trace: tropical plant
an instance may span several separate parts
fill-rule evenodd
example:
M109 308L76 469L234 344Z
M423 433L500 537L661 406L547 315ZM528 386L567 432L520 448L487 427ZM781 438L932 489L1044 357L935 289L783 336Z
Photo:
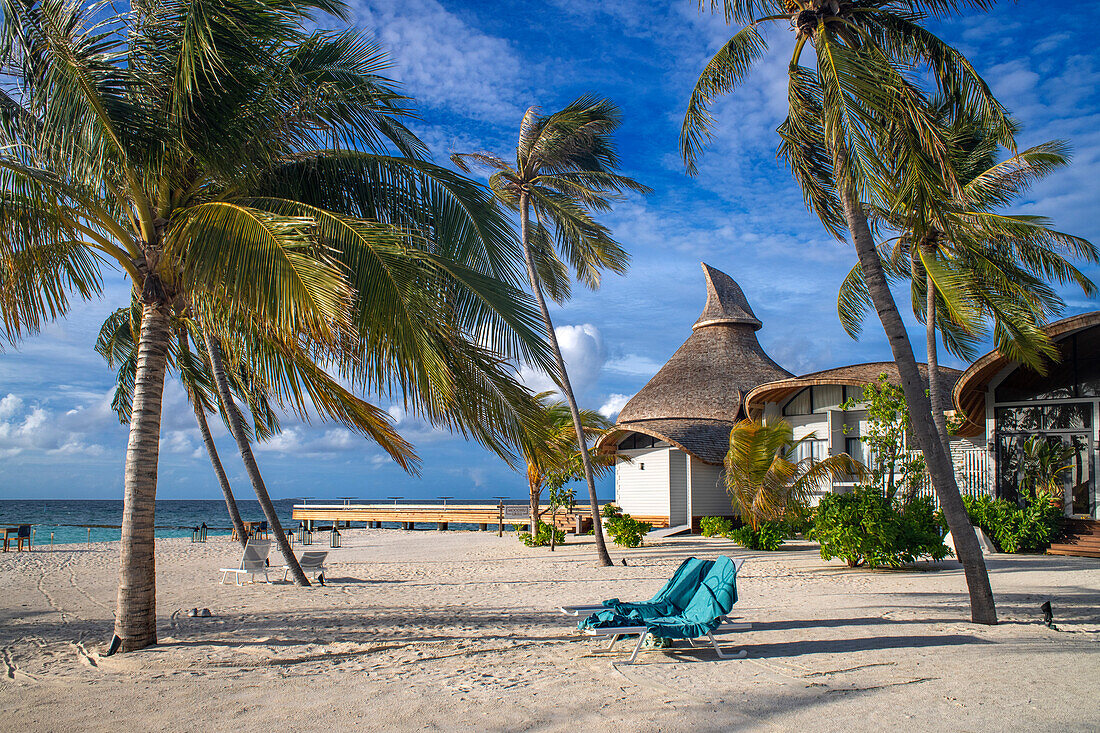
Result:
M703 537L723 537L733 530L733 524L729 519L721 517L702 517L700 520L700 532Z
M867 411L867 421L858 439L862 444L869 464L865 484L884 490L887 499L892 499L900 492L905 499L912 496L927 476L926 465L922 454L911 452L906 440L912 426L903 391L890 382L887 374L881 373L877 381L864 385L861 404L853 397L841 405L841 409L850 410L860 404Z
M868 217L871 207L919 194L925 181L945 186L953 195L961 189L943 132L921 83L926 81L959 110L954 116L973 115L1002 144L1013 147L1012 130L1004 110L967 59L920 24L930 15L941 16L965 6L984 6L981 0L963 3L928 0L874 0L857 3L815 0L700 0L701 8L721 6L727 22L743 26L707 63L690 97L681 134L681 152L690 173L715 121L707 109L715 98L735 90L770 48L760 30L767 25L787 26L794 35L794 48L788 67L788 117L779 127L780 151L802 189L806 203L839 240L851 235L870 301L878 315L892 349L911 414L915 441L926 457L934 487L955 541L970 593L972 620L982 623L996 623L996 611L984 560L962 503L951 464L931 417L931 408L902 319L896 305ZM891 163L882 159L887 148L894 154Z
M644 536L653 529L651 523L634 519L628 514L624 513L615 505L608 503L602 508L602 515L605 520L608 533L616 544L623 547L632 548L644 545Z
M1074 446L1063 443L1061 437L1034 435L1025 440L1019 460L1019 468L1021 488L1035 497L1044 497L1051 503L1061 506L1063 502L1062 475L1073 466L1072 459L1076 456L1077 450Z
M547 483L548 497L551 519L550 523L552 527L557 527L557 516L559 511L572 512L576 499L575 492L569 485L576 477L576 471L566 474L552 474ZM564 543L564 531L559 541L558 534L555 530L550 539L550 550L554 551L557 544Z
M754 526L746 524L740 527L730 530L725 536L742 547L752 550L773 551L777 550L784 544L786 529L782 522L763 521Z
M816 489L834 480L844 480L854 475L861 476L865 468L845 453L817 460L810 456L797 458L800 445L814 438L814 433L796 441L792 425L784 420L762 421L743 419L731 429L728 449L724 462L724 480L734 508L738 510L743 522L754 530L764 522L782 521L788 505L808 502Z
M519 252L505 217L475 183L422 159L426 149L400 121L410 113L407 102L383 76L385 56L356 32L312 31L319 13L347 14L340 0L171 0L131 3L126 9L75 0L3 0L0 59L7 83L0 95L0 302L3 334L11 342L70 311L73 300L101 293L100 263L107 262L126 273L141 304L126 468L119 585L113 650L136 650L156 642L153 534L162 393L175 316L195 322L217 377L218 350L236 351L228 363L249 363L273 397L304 417L314 408L357 427L408 470L416 470L415 456L378 407L356 413L333 389L338 377L374 395L400 395L410 410L504 452L518 441L523 396L503 361L516 358L548 368L550 361L536 332L538 315L515 285ZM267 516L287 564L294 558L275 515ZM254 485L265 510L271 510L261 483ZM237 416L220 386L231 425Z
M1063 517L1062 508L1051 503L1047 494L1041 492L1026 491L1022 492L1023 506L1007 500L987 496L963 497L971 521L975 527L979 527L995 542L1001 551L1008 553L1033 552L1043 552L1059 534Z
M565 532L557 528L554 524L538 521L536 531L533 536L532 533L525 531L518 532L517 537L523 544L529 547L537 547L550 546L552 550L556 544L563 544Z
M923 498L914 498L904 504L886 497L880 487L860 486L849 493L824 495L817 508L812 536L820 545L820 556L826 560L838 557L845 560L851 568L865 563L872 567L895 567L916 561L919 557L928 556L938 561L949 554L931 502Z
M531 527L540 521L540 509L542 490L548 481L563 486L566 481L585 479L584 467L570 408L565 402L552 399L553 392L545 391L534 396L539 407L528 414L519 448L525 464L529 488ZM597 437L611 427L611 423L597 412L583 409L579 415L584 434ZM590 465L597 477L605 475L613 464L613 455L595 454L588 448Z
M942 101L935 105L937 122L942 125L959 188L955 193L934 180L922 181L921 195L891 196L887 208L876 207L874 217L897 235L879 244L887 274L895 279L910 279L914 314L925 323L929 376L929 394L935 424L945 445L949 437L944 405L949 401L939 366L937 331L949 353L968 360L975 357L975 344L989 335L990 322L994 344L1000 352L1043 373L1049 357L1057 358L1056 349L1042 330L1043 323L1061 313L1064 303L1048 282L1076 283L1088 297L1096 293L1096 287L1066 256L1096 263L1099 252L1089 241L1051 229L1043 216L1003 214L1000 210L1020 198L1031 184L1069 163L1066 143L1059 141L1046 142L999 161L998 137L972 116L945 119L957 110ZM856 264L841 287L837 310L848 334L858 337L864 312L870 304L860 267Z
M553 376L569 406L587 483L597 551L602 565L612 565L603 539L592 464L588 450L584 427L544 295L544 288L555 302L562 304L571 294L569 272L590 289L598 288L603 268L622 274L627 268L630 256L616 243L608 229L594 220L589 212L609 210L611 202L627 191L647 192L649 188L616 172L618 161L611 135L620 125L619 111L610 101L584 95L556 113L544 116L536 106L527 110L521 123L514 165L491 153L452 154L452 161L467 173L471 162L493 169L488 185L499 200L520 214L520 235L530 287L537 301L556 364Z

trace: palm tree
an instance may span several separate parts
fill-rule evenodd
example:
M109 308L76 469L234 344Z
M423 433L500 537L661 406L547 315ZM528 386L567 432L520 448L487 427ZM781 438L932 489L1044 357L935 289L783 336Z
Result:
M788 505L809 502L815 490L833 480L847 480L853 475L863 475L867 469L845 453L818 460L810 456L800 459L796 455L801 444L815 437L811 434L799 440L795 440L792 426L784 420L762 422L744 418L731 429L729 447L725 460L724 480L731 499L744 521L756 530L761 522L782 520Z
M212 436L206 417L216 400L209 397L211 378L204 363L196 360L190 350L187 329L177 322L174 329L177 335L175 350L170 352L170 361L175 363L193 409L203 442L223 495L231 523L243 547L247 540L247 533L240 515L233 492ZM122 424L129 424L133 386L136 369L136 342L135 323L140 317L140 308L135 304L128 308L116 310L102 325L95 348L111 368L117 368L116 387L112 405ZM273 424L271 432L278 430L277 420L263 399L264 411L253 411L254 416L263 415L269 417ZM257 418L257 432L267 429L267 425Z
M141 304L126 466L118 599L112 650L132 651L155 643L154 515L163 384L173 339L172 318L188 318L240 354L276 396L304 410L312 389L301 375L323 376L327 368L374 395L403 397L410 410L497 447L517 442L521 417L512 398L522 393L501 362L511 358L550 365L537 333L537 314L516 286L518 254L506 220L477 184L423 160L424 147L400 122L411 113L405 100L381 74L386 57L357 33L312 31L318 13L347 14L340 0L177 0L131 4L125 12L104 16L98 3L3 0L0 61L8 84L0 94L0 325L9 342L70 311L73 299L98 295L104 261L126 273ZM376 409L367 432L380 437L391 428ZM415 468L393 443L384 446L399 463ZM339 398L322 391L334 410L344 410ZM289 565L289 545L279 542Z
M1012 130L1003 109L965 57L920 25L927 16L956 11L960 5L984 5L928 0L872 0L856 3L827 0L722 0L725 20L744 26L722 46L703 71L691 95L681 133L681 149L688 171L694 173L696 160L715 120L707 110L713 99L736 89L769 47L760 29L776 23L794 32L794 49L789 63L788 116L778 130L781 140L779 151L794 173L807 203L831 233L841 239L851 235L871 301L889 339L913 422L914 436L926 458L931 478L964 568L974 622L996 624L996 610L983 557L960 496L949 457L940 442L904 323L893 299L868 218L870 204L885 204L892 192L902 199L919 190L922 181L941 181L954 193L961 188L926 93L918 84L924 73L942 97L956 103L961 113L974 114L1004 145L1013 146ZM894 144L896 166L887 165L880 155L886 135ZM811 44L814 57L804 63L803 52ZM893 181L892 172L900 171L905 178Z
M551 400L553 392L547 391L534 396L540 407L526 427L524 438L520 446L520 452L525 463L529 487L532 536L536 533L539 521L542 489L549 475L559 478L584 478L583 458L578 447L571 411L565 402ZM584 432L597 437L612 426L610 422L597 412L583 409L580 413ZM589 451L589 460L597 477L604 475L613 463L608 455L594 455Z
M535 295L556 363L554 375L569 406L588 488L599 562L606 567L612 564L603 537L593 472L581 417L543 293L544 286L559 305L570 296L569 271L590 289L598 288L604 267L622 275L630 257L612 238L609 230L592 219L589 212L609 210L612 200L626 191L648 192L648 187L615 172L619 162L610 136L620 125L619 110L609 101L583 95L559 112L541 116L539 108L528 108L521 124L514 165L491 153L452 154L453 163L468 173L470 161L494 170L488 184L498 199L519 213L522 246L530 288Z
M1097 249L1086 240L1051 229L1041 216L1004 214L997 211L1020 197L1031 183L1068 164L1067 146L1059 140L1043 143L999 161L997 138L974 118L943 120L955 174L962 189L953 196L942 185L905 199L894 197L888 210L875 210L875 216L889 228L899 232L890 248L880 243L880 250L888 251L883 267L896 278L911 278L914 313L925 323L929 374L929 393L935 425L945 446L949 436L944 409L947 397L938 365L937 331L949 353L968 360L974 358L975 344L989 334L984 324L992 322L996 349L1040 371L1057 351L1042 331L1043 323L1060 313L1065 304L1047 282L1076 283L1088 297L1096 293L1096 287L1066 256L1097 262ZM855 265L842 286L837 306L843 326L852 337L858 336L869 300L859 265ZM938 118L951 112L950 104L936 104Z

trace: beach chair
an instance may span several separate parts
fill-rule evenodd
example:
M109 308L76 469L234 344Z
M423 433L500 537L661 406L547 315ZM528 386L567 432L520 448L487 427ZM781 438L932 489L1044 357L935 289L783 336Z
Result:
M738 624L726 621L726 616L737 599L736 586L736 564L729 557L719 556L710 567L681 612L663 616L653 616L644 608L634 610L626 614L619 614L610 608L594 613L580 622L578 628L588 634L610 637L609 650L623 636L638 634L638 641L626 664L633 664L642 649L648 635L665 639L683 639L692 647L695 639L708 638L721 659L744 658L748 652L727 653L721 649L714 634L726 630L744 630L751 628L751 624Z
M270 540L251 540L247 541L240 564L237 568L222 568L218 571L224 573L220 582L225 583L227 576L232 573L235 578L237 586L241 584L241 575L251 575L254 583L256 574L261 573L265 574L265 582L270 582L268 575L269 568L267 561L270 550Z
M689 557L681 563L670 579L655 596L648 601L637 603L621 602L617 598L606 600L599 604L567 605L559 607L562 613L573 616L587 615L606 610L611 610L620 615L626 616L633 612L639 615L652 617L674 615L683 612L702 579L712 567L714 561L704 560L693 557ZM734 559L733 563L735 574L740 571L745 559ZM729 623L728 619L723 619L723 623Z
M254 537L258 539L268 539L268 522L265 520L259 522L254 532Z
M303 553L299 560L299 564L304 573L308 574L312 572L317 574L323 585L325 568L324 562L328 553L327 551L308 551ZM289 573L289 566L281 566L284 571L284 576L283 580L286 581Z

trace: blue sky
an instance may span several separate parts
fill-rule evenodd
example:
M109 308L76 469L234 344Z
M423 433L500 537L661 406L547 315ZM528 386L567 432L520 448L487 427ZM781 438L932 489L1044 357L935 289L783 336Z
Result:
M704 304L700 260L721 268L740 283L764 327L758 335L767 353L792 372L801 373L843 364L891 358L880 328L873 319L858 343L840 329L835 312L836 291L855 258L849 247L832 239L806 211L790 175L775 158L776 127L784 117L787 31L772 34L774 52L743 89L715 107L719 128L695 178L685 177L676 146L686 98L701 67L732 31L688 0L654 3L626 0L509 3L424 0L359 0L353 3L353 24L375 34L394 58L392 74L417 101L422 116L414 127L442 161L451 150L508 152L524 110L534 104L553 111L586 91L609 97L621 106L625 121L618 139L625 172L653 187L653 195L625 200L603 219L634 258L626 277L609 276L598 292L581 291L554 315L579 398L585 406L613 412L642 386L684 340ZM1100 242L1100 56L1093 39L1094 4L1025 2L1002 4L992 12L936 23L935 31L965 52L1023 126L1021 147L1060 137L1074 146L1073 165L1036 186L1015 211L1048 215L1060 229ZM109 409L113 377L91 347L105 314L129 300L122 277L108 272L106 295L13 350L0 351L0 498L120 498L126 432ZM337 426L286 423L287 431L257 451L272 496L459 497L523 496L525 479L479 447L438 431L393 407L391 412L424 459L421 477L406 476L374 447ZM220 496L182 390L171 382L166 390L159 498L216 498ZM250 496L247 479L225 430L215 424L223 459L239 497ZM1067 315L1097 309L1097 302L1067 290ZM524 379L534 388L545 388L547 378L524 370ZM913 323L917 353L924 337Z

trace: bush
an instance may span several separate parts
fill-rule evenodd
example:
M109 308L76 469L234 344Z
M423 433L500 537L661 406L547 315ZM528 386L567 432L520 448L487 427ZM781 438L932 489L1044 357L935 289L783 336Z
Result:
M633 519L629 514L623 514L613 504L605 504L601 512L604 518L604 525L615 544L624 547L633 548L643 545L643 536L652 529L652 524Z
M871 567L894 567L913 562L920 556L928 555L938 561L950 553L943 543L940 529L930 500L916 498L901 506L890 500L879 490L872 487L859 487L850 493L825 495L818 506L811 537L820 542L822 559L843 558L851 568L865 563Z
M550 546L552 525L539 521L537 525L536 535L533 539L529 532L519 532L517 536L522 543L529 547L544 546ZM564 530L554 528L555 537L554 541L556 545L564 544L565 534Z
M716 517L703 517L700 521L700 527L702 536L707 537L725 537L733 530L732 522L726 518Z
M814 509L806 504L791 502L786 507L783 518L783 524L785 528L785 537L792 540L799 534L806 536L811 533L814 520Z
M982 496L978 497L963 496L963 500L972 524L981 528L1005 553L1043 552L1059 534L1063 511L1052 503L1046 495L1030 496L1027 505L1022 508L1009 501Z
M739 528L730 530L725 534L727 538L748 549L755 550L775 551L783 544L787 530L783 523L777 522L762 522L758 528L754 529L749 525L745 525Z

